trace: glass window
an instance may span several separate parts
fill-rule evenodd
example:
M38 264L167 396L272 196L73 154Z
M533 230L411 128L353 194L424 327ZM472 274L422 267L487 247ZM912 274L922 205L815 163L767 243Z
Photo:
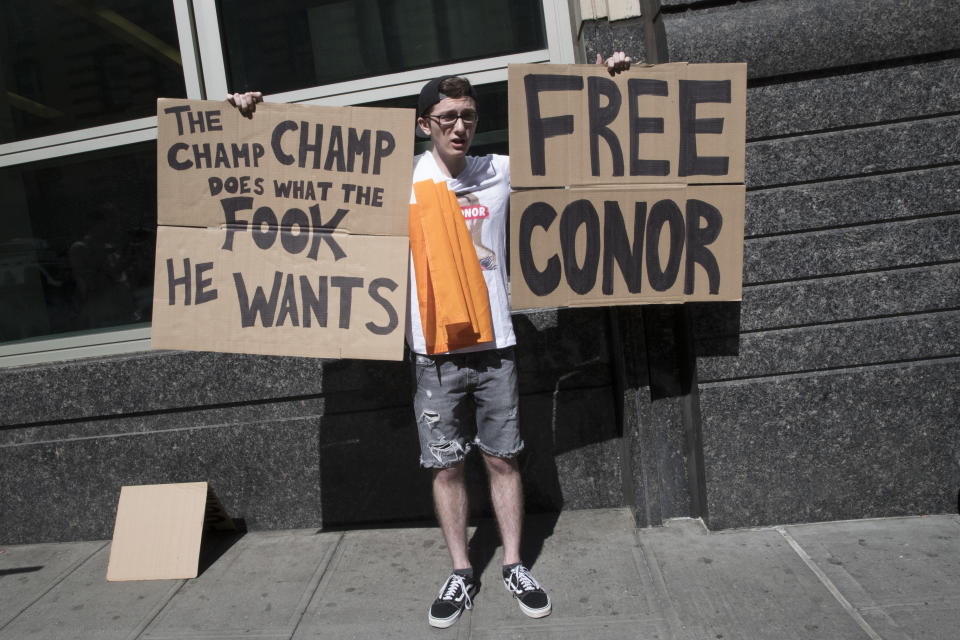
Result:
M4 199L0 242L0 342L149 321L151 316L153 271L156 231L156 143L149 142L0 169L0 191Z
M156 114L156 97L185 97L186 93L172 2L152 0L4 0L0 5L0 62L2 66L0 93L0 143L9 142L148 116Z
M234 91L255 90L274 93L467 60L543 49L547 46L541 0L357 0L288 0L282 3L253 0L221 0L220 11L229 89Z

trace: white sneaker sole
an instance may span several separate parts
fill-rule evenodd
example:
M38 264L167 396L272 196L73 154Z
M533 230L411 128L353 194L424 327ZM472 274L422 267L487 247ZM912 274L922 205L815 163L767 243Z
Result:
M552 611L552 603L548 603L545 607L539 609L535 609L525 606L518 598L517 602L522 612L529 617L534 618L542 618L548 616Z
M428 620L431 627L444 629L453 625L461 615L462 611L451 617L443 619L434 618L433 616L428 614Z

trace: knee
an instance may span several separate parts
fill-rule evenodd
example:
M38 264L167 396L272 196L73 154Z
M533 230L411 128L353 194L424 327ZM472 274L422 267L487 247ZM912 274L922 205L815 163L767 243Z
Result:
M516 458L501 458L484 453L483 457L487 468L491 474L502 475L509 475L519 473L518 463Z
M462 461L446 468L434 470L434 482L440 484L462 483L464 479L464 464Z

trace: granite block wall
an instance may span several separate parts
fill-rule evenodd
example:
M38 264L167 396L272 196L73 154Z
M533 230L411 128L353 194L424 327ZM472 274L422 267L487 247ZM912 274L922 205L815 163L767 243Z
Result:
M419 453L411 405L409 364L401 362L339 361L206 353L159 351L0 370L0 468L4 487L0 494L0 544L110 538L121 485L208 480L230 513L251 529L355 526L359 524L431 519L430 475L417 466ZM523 346L518 354L523 432L530 449L521 456L530 512L622 504L620 454L605 312L600 310L537 312L516 317L515 323ZM490 513L484 474L478 459L472 460L471 497L475 516Z
M949 0L838 2L830 0L753 0L749 2L703 2L661 0L659 17L670 61L746 61L748 65L747 197L743 303L689 305L693 408L681 418L656 416L654 395L642 380L633 390L644 401L637 419L646 431L698 432L701 446L693 460L703 466L702 478L687 485L702 501L698 514L713 528L954 511L960 486L960 422L958 415L960 348L960 39L960 4ZM635 456L634 478L638 480L666 458L649 452ZM638 511L638 524L650 518Z

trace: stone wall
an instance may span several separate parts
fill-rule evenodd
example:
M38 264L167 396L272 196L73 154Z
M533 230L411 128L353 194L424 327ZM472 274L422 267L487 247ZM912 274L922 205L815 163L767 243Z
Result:
M122 485L208 480L231 515L251 529L353 526L369 522L412 521L432 518L429 475L418 467L419 449L410 401L409 364L158 351L0 370L0 463L4 489L0 494L0 544L111 538L117 498ZM529 448L521 456L530 511L622 505L619 438L609 360L608 319L602 310L536 312L514 317L522 348L518 351L522 430ZM490 513L478 457L471 457L473 513Z
M674 440L702 445L687 461L691 514L703 516L711 528L954 511L960 478L960 132L960 4L952 0L895 1L755 0L748 2L698 2L663 0L653 33L664 41L639 44L614 23L585 23L580 44L586 55L623 46L642 61L748 62L747 189L743 304L688 305L689 322L676 324L676 333L691 344L691 393L658 400L639 377L624 398L636 413L631 440L639 467L634 469L639 524L655 524L683 507L682 499L666 506L643 498L666 484L658 470L668 458L648 450L669 440L644 433L674 433ZM668 407L667 416L656 416L658 405ZM675 445L668 456L680 459Z

